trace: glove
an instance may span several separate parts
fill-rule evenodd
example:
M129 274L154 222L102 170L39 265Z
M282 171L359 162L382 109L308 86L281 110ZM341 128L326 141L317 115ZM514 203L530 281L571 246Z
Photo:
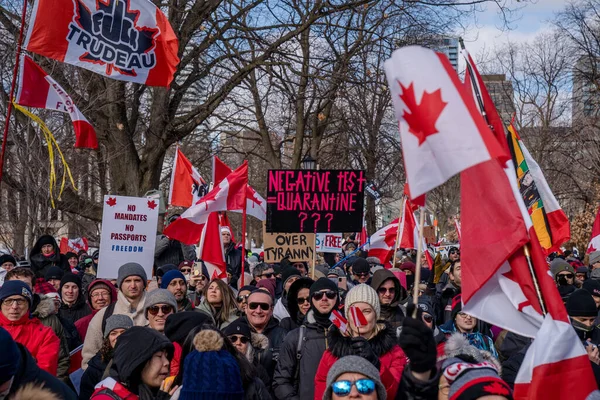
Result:
M414 304L410 304L407 309L407 315L403 321L402 330L399 339L399 344L410 360L411 369L415 372L422 373L430 371L435 367L437 355L437 351L433 335L433 331L427 327L421 319L422 311L418 309L417 319L412 318L412 314L414 310Z
M363 337L353 337L351 346L353 349L355 354L359 356L364 358L370 362L379 370L380 366L380 362L379 358L375 353L367 340Z

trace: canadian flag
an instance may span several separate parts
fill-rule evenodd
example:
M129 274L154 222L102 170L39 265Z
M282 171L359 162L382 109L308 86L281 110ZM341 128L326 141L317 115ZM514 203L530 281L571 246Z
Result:
M368 323L368 322L361 309L356 306L351 306L349 309L350 319L352 320L353 324L356 328L365 327Z
M591 253L600 249L600 208L599 208L593 225L590 242L587 249L586 253Z
M209 270L209 275L212 281L213 272L210 271L216 271L216 277L222 278L224 273L226 278L226 267L225 256L220 231L219 217L218 213L210 213L206 221L202 227L202 231L198 249L198 259L203 261Z
M183 243L189 245L199 243L203 227L207 222L210 213L221 211L230 211L241 210L245 205L246 199L248 176L248 166L246 161L244 164L230 174L195 204L186 210L180 217L165 228L164 234L172 239L178 240Z
M332 310L332 311L329 318L332 323L338 328L340 332L345 333L347 330L348 326L348 322L346 318L337 310Z
M62 237L60 241L60 252L63 254L70 252L78 253L80 251L88 251L88 243L87 238L84 237L69 239L66 237Z
M98 145L96 134L94 128L76 106L67 92L50 76L27 55L22 55L21 59L19 75L19 85L15 102L22 106L52 110L68 113L72 121L76 138L75 147L97 149Z
M177 38L167 18L153 2L145 0L35 0L24 46L27 50L59 61L81 67L110 78L154 86L169 86L179 62L178 54L179 46Z
M185 207L189 207L194 204L204 195L207 188L206 183L197 170L178 147L177 147L173 163L168 202L171 205Z
M368 252L369 256L376 257L380 260L383 265L386 265L392 258L396 247L395 244L398 231L399 219L395 219L392 223L382 228L373 234L369 239Z
M247 190L246 210L247 214L253 216L262 221L266 221L266 201L255 189L248 185ZM213 156L213 185L217 185L231 173L231 168L221 161L217 156ZM229 210L235 212L244 212L242 208L239 209Z
M491 159L498 158L504 162L510 158L494 138L489 128L479 113L472 97L468 93L445 55L426 48L415 46L408 46L395 51L390 59L385 62L385 69L395 111L399 124L403 155L411 199L415 199L443 183L456 174L472 166Z

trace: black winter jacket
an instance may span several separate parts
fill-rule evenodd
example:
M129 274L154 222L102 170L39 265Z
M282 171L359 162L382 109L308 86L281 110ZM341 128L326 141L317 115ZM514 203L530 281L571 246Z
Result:
M235 244L232 240L229 244L225 252L225 259L227 266L227 271L232 274L231 285L237 290L237 282L241 274L241 269L242 255L241 250L237 249Z
M59 316L63 319L67 320L73 324L78 320L92 313L91 309L87 303L84 295L80 292L77 300L74 305L70 307L66 304L62 303L59 309Z
M30 256L30 262L31 268L35 273L37 278L43 278L48 269L52 266L58 266L66 273L70 273L71 269L65 255L62 255L58 245L53 237L49 235L42 235L37 241L31 251ZM50 257L43 256L41 252L41 243L42 238L52 241L54 248L54 254Z
M420 381L413 376L411 372L410 363L408 363L403 372L398 391L396 396L396 400L438 400L439 380L442 373L438 368L428 381Z
M268 338L269 343L267 349L261 349L256 351L254 357L254 364L258 363L264 367L270 379L272 380L277 362L279 357L280 348L287 333L287 331L279 326L278 322L273 316L262 333L264 335ZM257 333L253 326L248 322L246 316L241 318L251 327L252 332Z
M44 387L54 393L62 400L76 400L77 396L69 387L58 379L47 372L39 368L36 362L27 349L22 345L17 343L20 353L20 358L17 372L14 377L8 397L11 397L17 390L30 383L37 385L44 385Z
M262 380L258 378L254 378L254 380L244 387L244 400L271 400L272 398L266 386L262 381Z
M326 328L316 323L311 309L307 314L304 332L300 353L301 357L299 362L297 358L298 343L300 336L301 328L293 329L285 338L280 350L279 359L273 380L273 390L277 399L284 400L290 399L297 400L314 398L314 380L320 360L328 345L331 327Z
M88 367L85 371L81 379L80 387L79 400L86 400L90 399L94 391L94 387L103 380L102 378L108 364L103 362L99 353L92 357L88 363Z

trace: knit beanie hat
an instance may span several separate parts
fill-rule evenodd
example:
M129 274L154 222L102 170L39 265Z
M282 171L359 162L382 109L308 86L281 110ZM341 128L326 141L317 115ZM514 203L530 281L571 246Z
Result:
M332 385L337 379L337 378L345 373L357 373L365 376L375 382L377 395L378 400L385 400L387 396L385 386L381 383L380 374L378 370L372 363L361 357L353 355L349 355L341 358L336 361L328 371L326 384L327 382L326 390L323 397L323 400L331 400L332 396Z
M486 396L502 396L508 399L513 399L511 390L508 384L499 377L498 370L495 364L486 360L476 364L467 362L460 358L454 357L445 360L442 367L444 376L450 385L450 389L448 395L448 400L471 400Z
M212 325L212 320L210 316L204 312L190 311L186 311L169 315L166 320L165 324L164 333L172 342L177 343L183 346L184 343L188 335L194 328L205 324Z
M360 274L369 273L370 271L370 266L366 259L362 258L357 258L352 264L352 272L355 274Z
M120 314L114 314L107 318L104 331L104 338L107 338L109 336L110 332L116 329L124 329L126 330L134 326L133 321L129 316Z
M145 286L147 282L147 277L146 273L144 269L140 264L134 262L130 262L121 266L118 271L117 285L120 289L122 283L127 277L132 276L139 276L143 281Z
M44 276L45 281L50 281L51 279L55 279L62 280L62 279L64 275L64 271L60 267L56 266L50 266Z
M566 271L570 272L574 275L575 274L575 270L568 262L563 259L559 258L555 258L550 264L550 269L553 276L556 280L556 278L559 272Z
M235 334L242 335L248 338L251 338L251 330L247 322L242 318L238 318L226 327L222 332L227 336L233 335Z
M71 273L66 273L62 278L60 283L59 292L62 296L62 290L63 286L67 283L75 283L79 289L79 295L81 295L81 290L82 284L81 280L78 275Z
M596 263L600 262L600 251L595 251L589 254L589 265L592 266Z
M162 278L161 285L160 287L165 290L169 285L172 280L178 278L183 280L185 285L187 282L183 274L183 273L178 270L169 270L171 271L166 272Z
M178 270L178 268L176 265L172 264L165 264L156 269L156 276L161 277L161 278L168 272L172 270Z
M156 289L147 293L145 298L144 309L145 317L148 318L148 309L153 306L159 304L167 304L172 306L175 314L177 310L177 303L176 299L173 294L169 291L165 289Z
M288 279L295 276L301 276L300 272L295 268L290 266L283 268L281 275L282 275L283 288L285 285Z
M584 266L580 266L576 269L576 273L579 274L586 274L586 277L589 272L589 268Z
M593 317L597 316L598 312L595 302L591 294L586 290L582 289L578 289L573 292L569 297L566 303L566 309L569 316L574 317Z
M231 229L227 226L222 226L220 230L221 234L225 232L229 233L230 237L232 233L231 234Z
M179 398L181 400L242 400L244 396L240 368L235 358L228 351L223 350L224 340L219 332L212 330L203 330L196 334L193 341L195 350L188 354L184 361L182 388Z
M452 302L451 307L452 305L451 314L451 320L454 321L456 317L462 310L462 298L460 294L455 296L452 300Z
M68 261L71 258L77 258L77 254L73 252L67 252L65 255L65 257Z
M274 280L270 279L262 279L257 282L256 287L257 288L263 288L267 290L271 296L271 297L275 298L275 294L276 284Z
M15 267L17 266L17 262L15 258L11 255L7 254L2 254L0 257L0 266L5 263L7 262L11 262Z
M592 270L590 274L590 279L599 280L600 280L600 268L598 268L593 270Z
M23 282L19 280L13 280L6 282L0 288L0 303L10 296L17 295L24 297L28 301L30 311L32 307L33 296L31 291L28 285Z
M56 247L56 242L54 238L52 236L48 235L42 235L38 240L36 244L39 245L40 250L42 246L50 244Z
M399 267L401 271L408 270L415 274L416 266L413 262L407 261L403 263Z
M142 365L152 358L155 353L166 349L169 362L172 358L174 353L174 347L167 337L157 331L147 327L133 326L120 335L117 340L114 351L113 364L118 376L118 381L123 383L128 384L132 374Z
M310 287L310 295L311 297L317 292L324 290L330 290L335 292L339 291L337 285L328 278L318 278Z
M380 311L381 311L379 298L377 293L371 286L364 284L360 284L355 286L347 293L344 306L344 311L346 316L350 315L349 312L350 306L356 303L363 302L368 304L372 307L376 314L377 320L380 318Z
M596 296L600 297L600 281L591 279L589 279L583 282L582 288L587 291L594 296Z
M2 385L13 377L17 372L19 364L20 358L19 350L16 343L11 336L5 329L0 327L0 354L2 354L2 358L0 360L0 385Z

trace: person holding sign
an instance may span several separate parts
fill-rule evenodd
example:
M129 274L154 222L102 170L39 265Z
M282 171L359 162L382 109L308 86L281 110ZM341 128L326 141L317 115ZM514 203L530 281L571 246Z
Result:
M342 357L350 355L357 355L371 362L379 371L389 399L394 399L396 395L404 368L407 363L407 357L397 343L395 332L388 324L379 321L381 308L377 291L365 284L360 284L351 289L348 293L345 300L345 313L348 318L348 331L344 334L336 329L332 332L328 350L323 354L315 378L315 400L322 398L326 388L327 374L335 362ZM351 306L355 308L353 313L350 312ZM355 314L359 318L351 318Z

